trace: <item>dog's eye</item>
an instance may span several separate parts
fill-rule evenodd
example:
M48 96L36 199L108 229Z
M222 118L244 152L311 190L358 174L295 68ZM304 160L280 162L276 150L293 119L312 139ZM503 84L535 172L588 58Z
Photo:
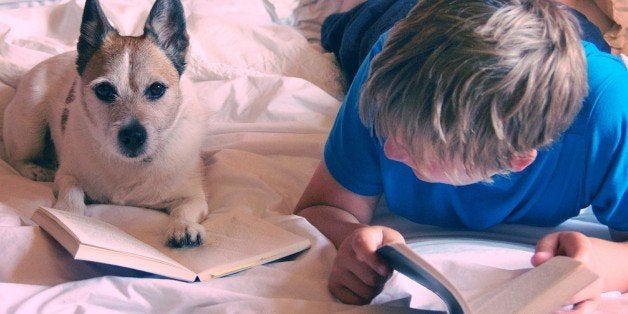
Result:
M152 84L146 89L145 94L149 100L155 100L161 98L164 94L167 88L164 84L157 82L156 82Z
M105 102L111 103L115 101L117 94L116 88L111 84L106 82L104 82L96 85L93 89L97 97L101 100Z

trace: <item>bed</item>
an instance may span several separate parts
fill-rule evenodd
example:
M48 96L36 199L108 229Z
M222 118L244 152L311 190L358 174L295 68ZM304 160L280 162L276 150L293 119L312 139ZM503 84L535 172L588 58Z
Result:
M259 266L225 277L203 282L188 283L108 265L73 260L63 248L28 218L38 206L51 206L54 198L50 184L34 182L21 177L4 160L0 163L0 312L16 313L53 312L200 312L308 313L400 311L407 307L442 310L443 306L436 297L398 273L369 307L358 307L341 304L327 291L326 282L335 253L333 245L304 219L291 213L321 156L323 146L346 87L333 55L321 49L319 29L323 18L331 13L347 10L361 1L271 0L183 0L191 42L187 70L197 89L197 98L213 113L203 151L205 187L211 211L247 211L292 232L309 238L312 244L308 250L290 258ZM485 232L450 230L417 225L391 215L381 203L374 222L395 227L402 231L414 248L472 293L509 278L518 270L530 267L531 246L541 235L554 230L580 230L590 235L608 238L608 231L587 211L555 229L518 226L498 226ZM83 4L80 0L0 1L0 114L11 99L22 74L43 59L75 48ZM148 1L101 0L111 21L123 34L137 35L152 3ZM99 204L89 206L87 214L114 223L133 221L137 216L161 218L163 213L141 208ZM612 312L628 308L628 296L608 292L599 311Z

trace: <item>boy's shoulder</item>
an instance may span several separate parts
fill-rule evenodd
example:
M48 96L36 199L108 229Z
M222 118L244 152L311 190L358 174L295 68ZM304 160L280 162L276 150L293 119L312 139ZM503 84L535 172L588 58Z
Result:
M611 54L598 50L594 44L583 41L584 52L586 56L588 71L587 71L589 91L584 101L581 111L576 118L567 132L578 134L590 133L590 127L598 130L593 132L595 133L605 129L604 133L609 130L614 129L628 118L628 106L625 106L625 99L628 99L628 71L622 60Z
M600 88L599 85L608 84L614 81L621 83L628 83L628 71L623 61L618 57L609 53L601 51L593 44L589 42L582 41L587 62L588 72L588 77L590 88Z

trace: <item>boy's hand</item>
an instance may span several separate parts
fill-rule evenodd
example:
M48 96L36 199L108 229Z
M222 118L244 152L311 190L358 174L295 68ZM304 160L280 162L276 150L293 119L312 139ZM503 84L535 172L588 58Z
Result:
M379 293L390 276L392 271L375 253L378 248L387 243L400 242L405 242L403 236L394 229L380 226L367 226L356 229L344 240L340 246L331 271L329 281L329 288L333 295L344 303L355 304L367 304Z
M531 261L534 266L540 265L554 256L561 255L571 257L583 263L595 273L600 274L599 268L594 246L590 238L581 233L575 232L557 232L544 236L536 245L535 253L532 257ZM596 309L598 300L603 290L603 281L601 276L600 278L583 290L574 296L570 302L575 305L569 313L588 313L592 312Z

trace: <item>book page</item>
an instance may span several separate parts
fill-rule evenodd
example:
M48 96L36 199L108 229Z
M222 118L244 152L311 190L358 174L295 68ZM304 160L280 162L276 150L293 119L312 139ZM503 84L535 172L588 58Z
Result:
M203 244L197 247L171 248L166 245L166 233L170 219L167 214L153 210L142 209L130 212L121 207L109 207L97 213L98 217L113 224L124 231L172 258L192 271L200 275L201 280L224 275L290 255L310 247L309 239L299 236L261 218L244 211L214 212L209 214L206 220L202 223L206 230L206 237Z
M100 220L75 214L60 210L51 208L41 208L37 210L42 213L61 224L67 232L71 234L83 245L95 248L103 254L107 251L113 251L141 258L150 261L155 261L176 267L185 269L185 267L153 247L120 230L112 225ZM45 229L44 221L37 221ZM86 256L75 256L77 258L85 260ZM93 257L86 257L90 260L99 261ZM115 265L126 266L122 263L116 262Z
M567 304L571 297L596 280L598 276L577 260L564 256L555 256L541 265L531 269L498 287L474 299L470 304L475 313L497 314L502 313L534 313L549 312Z
M387 244L378 250L378 254L392 267L438 295L448 305L450 313L480 313L484 314L503 313L548 313L559 308L567 303L572 296L597 279L597 275L589 270L580 262L566 256L556 256L540 266L531 268L510 270L498 269L492 270L505 274L504 281L479 294L472 296L464 294L436 268L417 254L408 245L401 243ZM446 271L449 276L454 275L453 271ZM455 304L452 299L458 300L459 306ZM479 282L489 278L478 278ZM470 268L465 271L475 271Z
M164 252L200 275L201 280L222 276L293 254L310 247L309 239L296 235L260 218L247 213L240 212L238 213L211 213L203 224L207 232L207 236L202 246L183 250L168 248L168 252Z
M78 251L84 255L74 258L133 268L188 281L194 280L197 275L202 280L226 275L287 256L302 251L310 246L309 239L297 235L254 215L244 212L211 213L203 224L206 230L206 237L201 247L171 248L166 245L166 231L171 218L166 213L150 210L141 210L132 215L123 207L108 207L95 217L79 216L59 210L49 209L50 217L66 225L65 229L83 242L83 247ZM115 251L123 253L122 257L106 253ZM53 236L62 242L64 235L58 236ZM38 211L46 213L43 209Z

